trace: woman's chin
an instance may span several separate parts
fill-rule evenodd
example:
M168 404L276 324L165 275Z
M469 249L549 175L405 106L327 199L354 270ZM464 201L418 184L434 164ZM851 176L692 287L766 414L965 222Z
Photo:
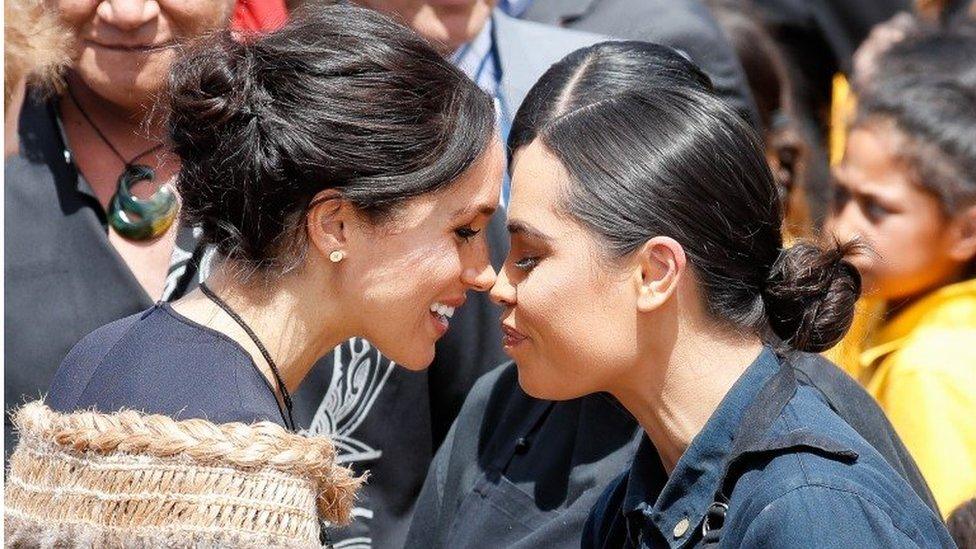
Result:
M531 397L543 400L567 400L575 397L565 395L560 384L554 380L548 379L544 379L535 372L531 371L530 367L524 366L520 363L516 362L518 373L518 382L523 391Z
M435 347L430 345L429 349L408 351L401 353L382 353L398 365L407 370L417 372L425 370L430 366L433 361L435 353Z

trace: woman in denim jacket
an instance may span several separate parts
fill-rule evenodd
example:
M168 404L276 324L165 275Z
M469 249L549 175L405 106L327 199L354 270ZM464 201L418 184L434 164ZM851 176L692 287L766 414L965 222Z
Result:
M787 364L794 350L819 351L831 346L848 328L861 283L856 271L844 258L854 247L840 244L827 250L802 242L784 250L780 204L758 137L714 93L706 76L675 51L642 42L604 43L573 53L549 70L529 94L517 116L509 140L513 187L508 223L513 246L491 294L505 309L502 320L505 349L517 362L521 388L536 398L565 400L596 392L610 392L638 421L647 435L630 469L607 489L583 532L583 547L680 547L714 545L731 547L952 546L941 520L873 448L832 410L816 391L797 382Z

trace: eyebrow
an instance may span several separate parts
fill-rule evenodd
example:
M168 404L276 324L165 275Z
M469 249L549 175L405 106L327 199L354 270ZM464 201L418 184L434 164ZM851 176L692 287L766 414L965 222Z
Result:
M549 236L526 223L519 220L510 220L507 224L507 228L510 235L524 235L545 242L549 242L552 240Z
M837 172L832 170L829 177L829 185L835 187L841 188L856 199L866 199L880 200L884 201L891 198L883 192L884 191L876 186L868 185L868 187L860 186L853 186L847 180L847 178L842 176L838 177Z
M471 213L476 212L487 217L491 217L495 212L497 208L496 206L488 204L481 204L476 207L466 206L459 208L453 212L451 218L465 217Z

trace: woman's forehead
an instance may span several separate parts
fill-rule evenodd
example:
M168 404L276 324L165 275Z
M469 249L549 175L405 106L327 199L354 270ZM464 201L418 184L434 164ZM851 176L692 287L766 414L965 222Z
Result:
M512 183L512 193L509 211L515 213L521 211L532 212L538 216L543 210L555 214L555 207L565 191L565 185L569 183L570 176L558 158L547 149L538 139L518 151L513 160Z

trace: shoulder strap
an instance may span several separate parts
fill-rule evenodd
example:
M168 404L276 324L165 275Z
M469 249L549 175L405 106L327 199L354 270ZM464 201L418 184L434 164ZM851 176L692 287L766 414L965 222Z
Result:
M743 472L743 457L747 455L751 449L758 446L763 436L798 389L792 367L787 361L780 363L779 371L767 381L751 404L747 407L734 438L732 450L726 460L723 474L713 502L706 513L702 526L702 546L717 546L728 509L729 495Z
M756 456L761 455L769 457L787 452L808 452L822 455L844 462L855 462L859 456L855 451L823 435L804 428L797 429L770 440L764 436L798 389L792 365L786 357L780 367L780 371L769 380L745 412L730 453L726 461L725 469L713 502L706 513L702 526L702 547L717 546L729 507L730 495L741 476L757 463Z

